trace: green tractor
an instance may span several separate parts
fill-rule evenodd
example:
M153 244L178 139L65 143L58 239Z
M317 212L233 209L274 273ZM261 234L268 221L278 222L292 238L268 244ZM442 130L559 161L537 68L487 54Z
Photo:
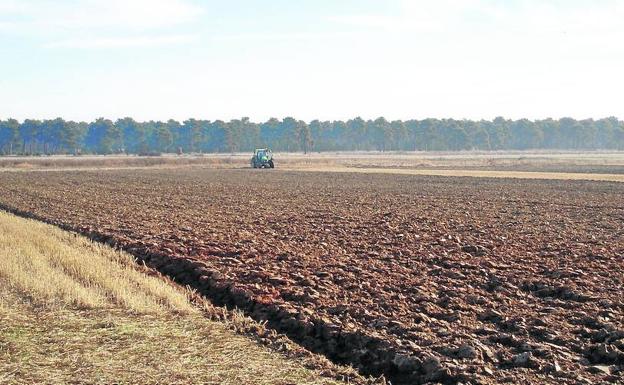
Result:
M273 155L271 149L256 149L252 158L251 159L251 166L254 168L274 168Z

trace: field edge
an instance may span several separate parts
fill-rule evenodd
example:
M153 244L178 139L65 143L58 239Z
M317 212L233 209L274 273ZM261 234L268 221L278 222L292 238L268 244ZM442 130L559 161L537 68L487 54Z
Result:
M180 289L188 295L188 299L199 312L198 316L205 320L218 322L237 335L249 337L259 345L267 348L273 353L300 364L306 369L316 371L323 378L333 381L346 382L357 385L386 384L385 378L365 378L352 368L345 366L336 365L324 357L306 350L285 335L266 327L265 323L256 321L247 316L239 308L229 308L213 305L200 291L178 280L169 272L156 268L143 257L138 257L136 253L126 250L111 239L102 234L81 232L71 226L17 209L0 202L0 211L21 218L52 226L68 233L82 236L91 241L112 247L130 254L135 260L137 270L143 273L155 276L181 286L173 289ZM0 306L5 306L1 302Z

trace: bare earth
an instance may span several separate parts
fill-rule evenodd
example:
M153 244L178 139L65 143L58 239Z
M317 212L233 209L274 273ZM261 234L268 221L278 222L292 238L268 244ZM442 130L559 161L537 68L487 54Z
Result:
M355 365L364 373L387 376L395 383L441 382L578 384L622 381L624 360L624 228L623 183L575 180L465 178L377 173L367 170L340 173L276 170L220 170L201 168L134 170L0 173L0 202L3 207L59 224L119 246L218 303L233 306L285 333L309 349L324 354L335 362Z

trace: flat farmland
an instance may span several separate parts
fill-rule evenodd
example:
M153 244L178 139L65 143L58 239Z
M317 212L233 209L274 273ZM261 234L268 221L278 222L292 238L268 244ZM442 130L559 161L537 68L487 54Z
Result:
M510 383L589 383L622 381L624 354L624 183L581 181L471 178L357 173L198 169L166 169L0 173L0 203L5 209L51 222L121 247L157 269L194 288L217 303L237 307L336 362L354 365L367 374L383 374L395 383L437 382Z

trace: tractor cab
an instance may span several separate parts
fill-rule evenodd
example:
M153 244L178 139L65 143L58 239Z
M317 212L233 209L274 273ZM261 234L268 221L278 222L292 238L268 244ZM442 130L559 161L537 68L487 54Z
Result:
M253 157L251 159L251 166L254 168L274 168L273 155L271 149L255 149Z

